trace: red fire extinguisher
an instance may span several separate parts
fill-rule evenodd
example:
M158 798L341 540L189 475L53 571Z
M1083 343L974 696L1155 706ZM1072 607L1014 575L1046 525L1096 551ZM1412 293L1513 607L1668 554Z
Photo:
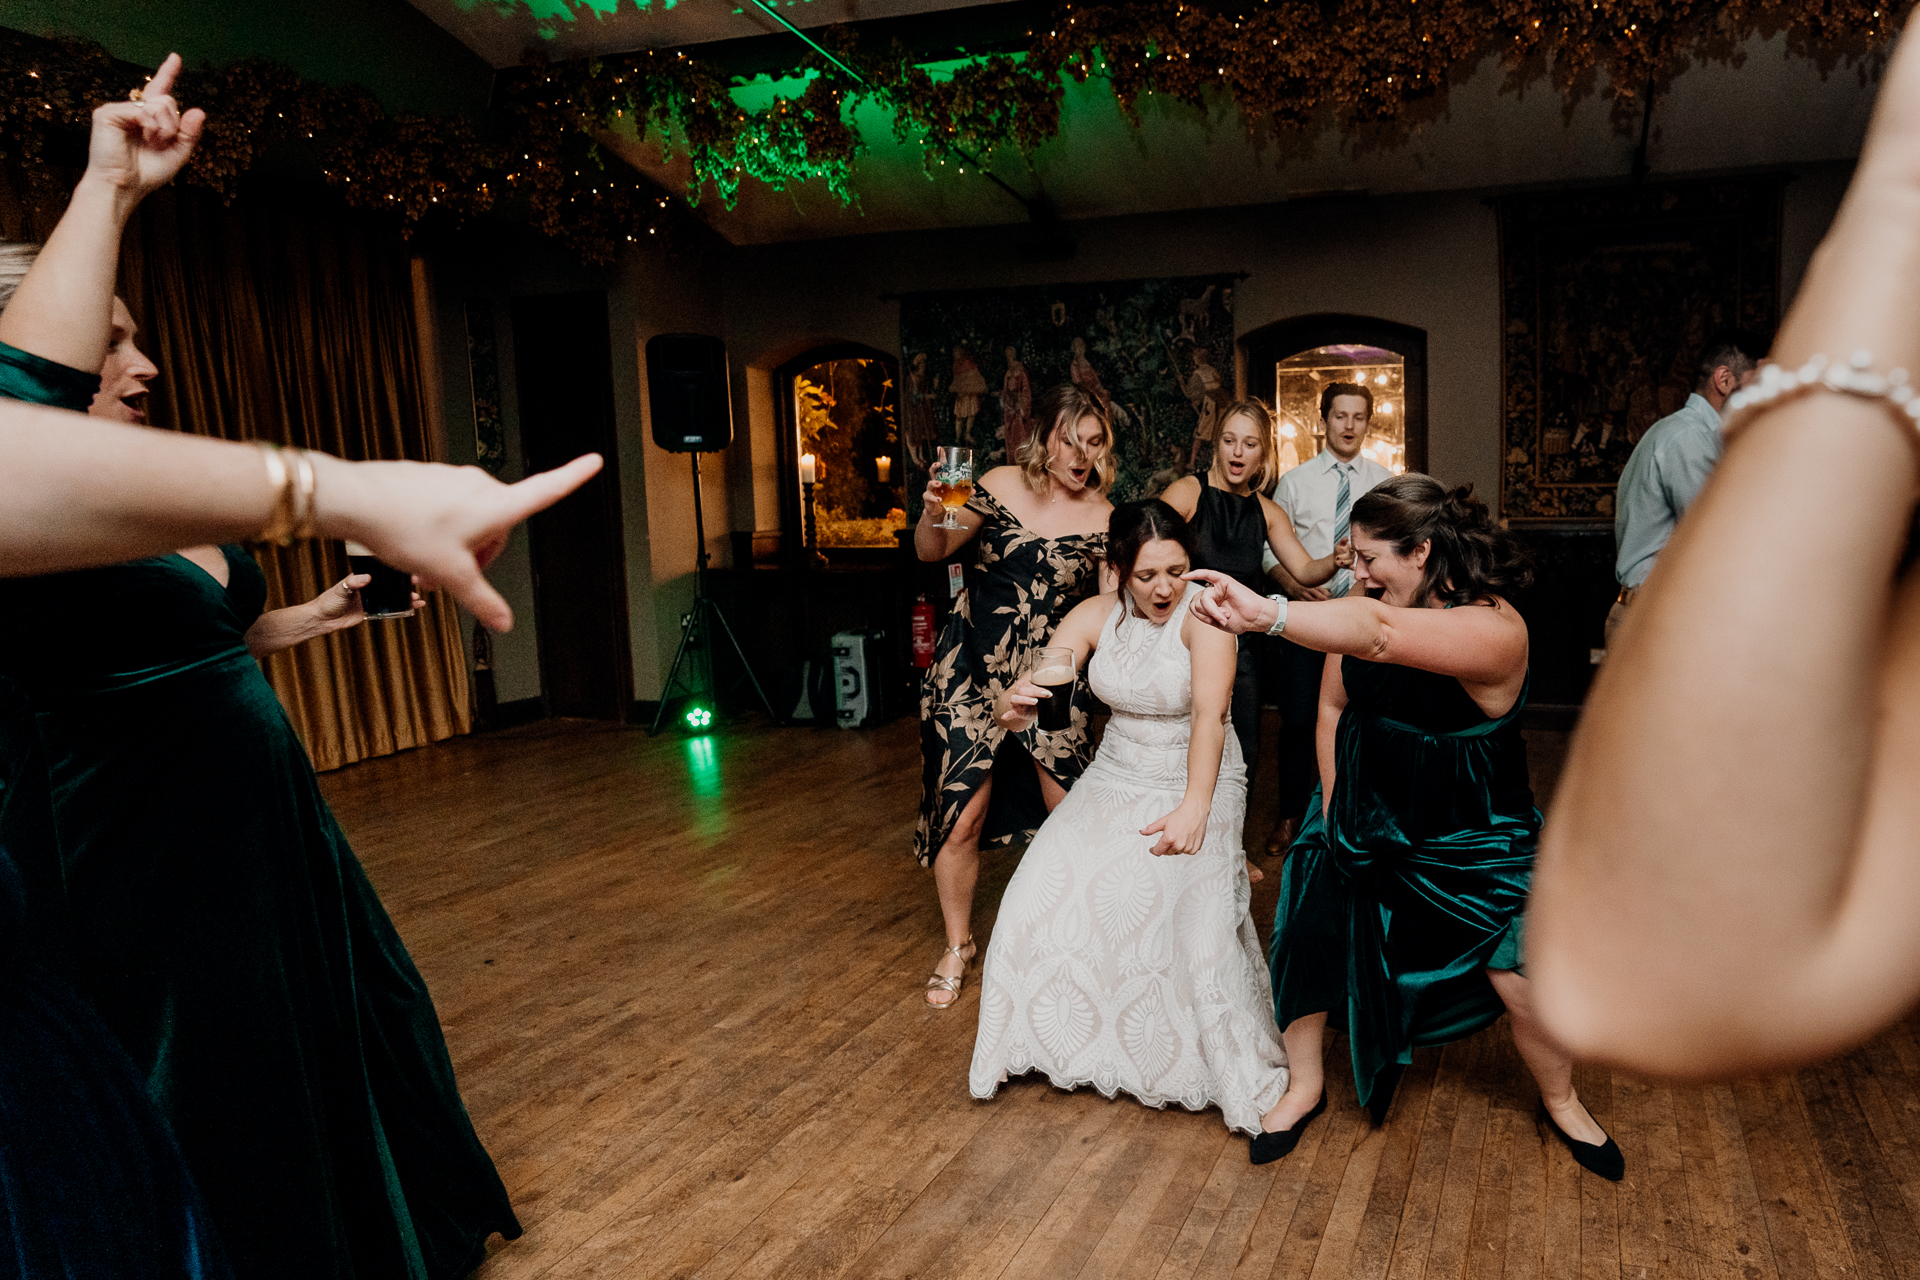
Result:
M935 649L935 611L923 592L911 610L911 628L912 660L915 667L924 669L932 665Z

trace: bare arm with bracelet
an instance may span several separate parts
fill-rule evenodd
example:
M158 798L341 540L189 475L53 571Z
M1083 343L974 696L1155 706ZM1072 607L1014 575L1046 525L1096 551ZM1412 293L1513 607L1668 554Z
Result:
M1901 1015L1920 994L1920 851L1920 764L1920 574L1900 568L1920 478L1914 422L1894 370L1920 369L1920 44L1909 36L1893 56L1855 179L1773 348L1779 367L1757 411L1730 402L1725 454L1713 479L1681 524L1612 644L1596 681L1544 832L1529 924L1528 960L1548 1028L1577 1054L1669 1076L1712 1076L1790 1066L1843 1050ZM1782 537L1783 501L1819 514L1820 539ZM1778 584L1823 571L1818 597L1790 601ZM1835 370L1879 380L1880 394L1834 392ZM1849 548L1848 572L1836 574L1815 543Z
M22 576L111 563L193 544L248 541L269 528L285 497L257 446L118 425L58 410L0 400L0 576ZM411 462L349 462L310 453L313 476L311 529L314 535L362 541L392 566L419 575L424 585L448 589L486 625L498 631L512 626L512 612L480 572L503 548L513 526L577 488L601 468L599 455L590 455L508 487L475 468Z

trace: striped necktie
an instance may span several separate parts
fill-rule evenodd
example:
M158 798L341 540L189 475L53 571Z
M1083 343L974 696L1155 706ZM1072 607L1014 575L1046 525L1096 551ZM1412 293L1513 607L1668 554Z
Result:
M1339 482L1335 505L1333 540L1336 545L1350 536L1351 486L1351 468L1349 464L1337 462L1333 466L1339 478ZM1342 568L1324 585L1332 597L1339 598L1349 593L1355 581L1351 570Z

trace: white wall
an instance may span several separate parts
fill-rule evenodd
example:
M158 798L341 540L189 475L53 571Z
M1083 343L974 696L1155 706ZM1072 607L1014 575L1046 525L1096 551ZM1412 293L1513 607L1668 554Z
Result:
M723 332L719 260L689 251L672 257L636 253L625 262L610 302L616 317L615 380L631 379L636 412L621 419L621 455L640 464L621 476L626 497L629 595L636 700L658 699L680 638L680 620L695 596L696 546L692 469L689 456L662 451L653 441L651 407L648 401L645 346L655 334L681 332L717 335ZM726 476L727 454L701 456L701 497L712 565L725 566L730 514Z
M538 626L533 603L527 527L523 524L514 530L507 546L487 574L514 612L514 628L491 639L496 696L503 703L539 697ZM436 325L443 390L443 416L447 432L445 461L457 465L478 465L467 332L465 299L442 284L436 290ZM505 297L482 296L479 300L493 311L500 367L505 459L499 478L510 483L523 477L517 396L512 377L513 345ZM463 639L471 666L473 619L462 610Z
M721 322L717 268L697 250L635 252L611 272L582 267L557 245L523 230L488 225L437 246L433 254L450 462L474 461L472 395L464 309L468 299L481 299L495 309L507 461L503 479L520 478L522 454L509 303L513 297L591 290L607 292L618 475L620 490L634 697L643 701L657 698L678 640L680 615L693 595L692 491L684 457L666 454L651 443L644 370L644 341L655 333L683 330L718 333ZM537 631L526 529L521 527L488 575L516 612L515 630L494 638L494 669L497 694L502 703L540 696ZM721 467L714 465L705 491L713 546L724 549L729 511Z

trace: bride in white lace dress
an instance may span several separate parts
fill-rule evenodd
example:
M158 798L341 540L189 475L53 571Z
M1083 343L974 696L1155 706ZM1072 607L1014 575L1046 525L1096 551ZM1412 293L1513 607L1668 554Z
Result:
M1118 506L1112 515L1107 552L1121 586L1072 609L1048 644L1073 649L1093 691L1114 711L1094 761L1040 829L1006 890L984 963L979 1029L969 1078L972 1095L990 1099L1007 1077L1039 1070L1062 1089L1090 1084L1109 1097L1123 1091L1150 1106L1219 1107L1229 1128L1255 1135L1288 1086L1286 1059L1274 1018L1269 973L1248 911L1250 891L1241 841L1247 783L1238 743L1225 724L1235 667L1235 647L1182 606L1194 588L1179 579L1191 564L1191 532L1171 506L1150 500ZM1043 691L1024 678L1001 695L995 711L1009 727L1025 728Z

